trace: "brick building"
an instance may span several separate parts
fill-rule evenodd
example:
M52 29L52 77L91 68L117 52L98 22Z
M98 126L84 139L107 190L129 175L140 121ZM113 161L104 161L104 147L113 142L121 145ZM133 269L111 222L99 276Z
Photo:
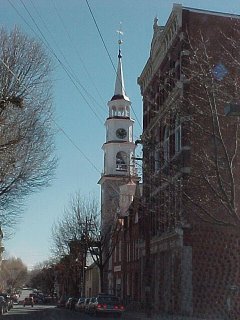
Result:
M135 310L140 305L141 297L141 276L140 253L140 233L139 214L141 210L142 184L136 183L130 181L128 184L121 186L120 191L120 200L119 205L120 209L119 216L119 221L121 222L122 226L121 232L119 236L119 241L116 247L112 258L113 264L113 269L115 269L118 279L121 279L121 292L117 292L117 287L115 291L123 301L125 305Z
M232 319L238 319L240 313L239 240L240 215L239 210L240 201L238 196L240 186L239 165L240 150L237 142L239 138L238 117L227 117L223 109L230 103L239 103L239 70L240 16L183 7L175 4L165 27L159 26L156 18L154 22L150 56L138 80L143 98L143 133L142 137L144 166L143 177L142 215L143 220L145 245L142 249L140 261L142 278L141 300L151 304L154 311L162 311L175 314L201 315L212 319L220 315Z

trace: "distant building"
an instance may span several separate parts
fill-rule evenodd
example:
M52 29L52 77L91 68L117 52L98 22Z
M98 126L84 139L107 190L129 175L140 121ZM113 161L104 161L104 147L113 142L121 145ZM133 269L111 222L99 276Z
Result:
M240 102L239 71L240 16L183 7L175 4L168 20L164 27L158 25L157 18L154 22L150 56L138 80L143 98L143 158L142 237L146 240L141 252L141 301L151 305L152 311L203 316L211 319L223 316L229 319L238 319L240 312L240 293L239 216L240 199L238 196L240 187L239 164L240 152L237 140L239 136L236 118L227 118L224 113L224 106L232 101ZM146 264L149 269L144 271Z
M99 288L99 280L100 282L99 275L99 270L96 264L94 263L91 264L91 265L86 268L85 275L85 296L88 297L96 296L100 291Z

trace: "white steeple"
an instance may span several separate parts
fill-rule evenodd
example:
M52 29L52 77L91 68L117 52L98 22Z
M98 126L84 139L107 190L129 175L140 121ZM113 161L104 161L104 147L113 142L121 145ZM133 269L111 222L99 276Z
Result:
M118 66L116 74L115 86L114 95L108 103L109 109L109 117L111 118L115 117L130 118L130 109L131 103L129 98L126 94L125 90L123 74L122 61L122 56L120 46L122 44L122 40L118 40L119 45L118 62Z
M113 95L112 100L123 99L129 101L129 99L126 94L125 90L123 74L122 63L122 56L120 46L121 42L122 43L120 39L119 42L119 48L118 61L118 65L116 77L115 86L114 97Z
M114 94L109 102L108 100L109 114L105 122L106 132L106 139L102 147L104 154L104 166L102 175L98 183L101 185L101 207L102 223L103 229L111 224L119 209L120 186L125 184L130 180L134 182L139 180L136 170L135 163L135 150L136 146L133 139L133 129L134 121L130 116L130 111L131 103L125 92L122 63L122 56L120 48L122 42L119 38L118 64L115 83Z

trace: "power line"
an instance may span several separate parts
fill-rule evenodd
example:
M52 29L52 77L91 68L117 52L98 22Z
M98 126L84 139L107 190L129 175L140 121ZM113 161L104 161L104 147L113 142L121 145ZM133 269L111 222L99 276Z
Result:
M89 9L89 10L94 22L97 29L102 42L109 58L115 72L116 74L117 72L117 71L115 67L110 54L108 50L102 35L97 23L92 11L90 6L88 2L88 0L86 0L87 5Z
M85 98L79 90L79 89L72 78L72 76L69 71L56 54L49 44L49 43L44 35L40 29L29 11L23 2L20 0L25 9L29 15L34 24L41 35L45 42L45 45L54 56L67 74L72 82L88 105L89 105ZM101 172L86 155L65 131L65 130L60 127L54 119L53 120L53 121L57 127L63 134L71 143L82 155L91 165L97 172L101 174ZM37 36L38 36L34 29L30 26L26 20L21 16L10 0L8 0L9 2L16 11L24 21ZM112 184L112 186L119 195L121 193L120 192L116 190L114 184ZM109 56L115 71L116 73L116 70L111 59L110 54ZM105 44L106 49L107 51L107 48ZM99 33L100 31L98 27ZM103 43L104 41L102 37Z
M71 143L82 155L92 166L98 173L102 173L101 172L93 163L86 155L76 144L64 130L64 129L61 128L54 119L52 119L54 123L57 127ZM4 61L0 58L1 63L5 66L8 70L17 80L18 81L20 81L18 77ZM26 91L28 91L27 87L25 87Z
M89 4L88 0L86 0L87 5L97 30L102 42L105 49L109 58L115 72L117 75L117 72L111 57L104 40L100 30L99 28L96 20ZM138 118L132 106L132 110L137 121L141 129L142 129L142 127Z
M54 121L56 120L53 120L55 124L58 128L71 143L82 155L92 166L100 175L101 173L101 172L94 164L86 155L78 146L66 132Z
M78 77L68 62L63 52L56 42L54 37L51 32L41 15L34 4L32 0L30 0L32 4L32 5L36 12L42 23L53 40L58 50L61 54L63 58L71 72L71 73L74 77L75 81L79 84L82 89L87 95L89 97L105 112L105 108L100 104L96 101L96 100L87 90L81 83ZM71 39L69 33L68 33L63 21L63 20L57 10L55 5L54 4L54 8L60 21L63 26L64 30L68 36L70 43L75 49L76 53L77 51L78 59L80 60L84 67L84 69L88 76L91 80L96 90L101 98L102 99L99 92L92 79L79 53L73 45L73 41Z
M81 59L81 55L78 50L76 46L73 45L74 43L69 32L68 31L63 19L59 12L59 11L56 6L55 2L53 0L53 5L59 19L67 35L71 45L72 45L75 50L79 60L80 60L86 73L91 81L99 96L99 97L104 105L105 105L105 102L104 102L102 97L90 74L82 58ZM94 98L94 100L104 111L104 113L106 109L102 105L98 104L96 100Z
M74 77L64 64L58 57L50 45L48 41L44 35L34 19L26 6L23 2L22 0L20 0L20 1L30 17L35 26L45 42L46 43L43 42L48 49L55 58L59 63L79 93L88 106L94 114L98 119L101 124L103 123L103 119L101 119L82 93L76 83L76 79L74 82L73 76ZM87 92L87 91L79 81L78 79L77 82L81 87L83 90ZM17 11L15 7L10 0L8 0L9 2L19 15L18 9ZM38 35L33 28L30 29L39 37ZM25 18L24 20L23 18L24 22L26 22ZM22 15L19 16L22 18ZM27 25L29 26L28 22Z

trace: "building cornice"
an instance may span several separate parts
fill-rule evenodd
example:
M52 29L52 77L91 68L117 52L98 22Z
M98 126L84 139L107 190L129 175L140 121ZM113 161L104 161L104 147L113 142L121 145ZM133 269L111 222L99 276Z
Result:
M154 25L154 31L151 45L150 56L141 74L138 79L138 83L140 86L142 95L160 66L173 42L177 37L181 37L182 21L182 5L178 4L174 4L173 9L167 22L164 28Z

